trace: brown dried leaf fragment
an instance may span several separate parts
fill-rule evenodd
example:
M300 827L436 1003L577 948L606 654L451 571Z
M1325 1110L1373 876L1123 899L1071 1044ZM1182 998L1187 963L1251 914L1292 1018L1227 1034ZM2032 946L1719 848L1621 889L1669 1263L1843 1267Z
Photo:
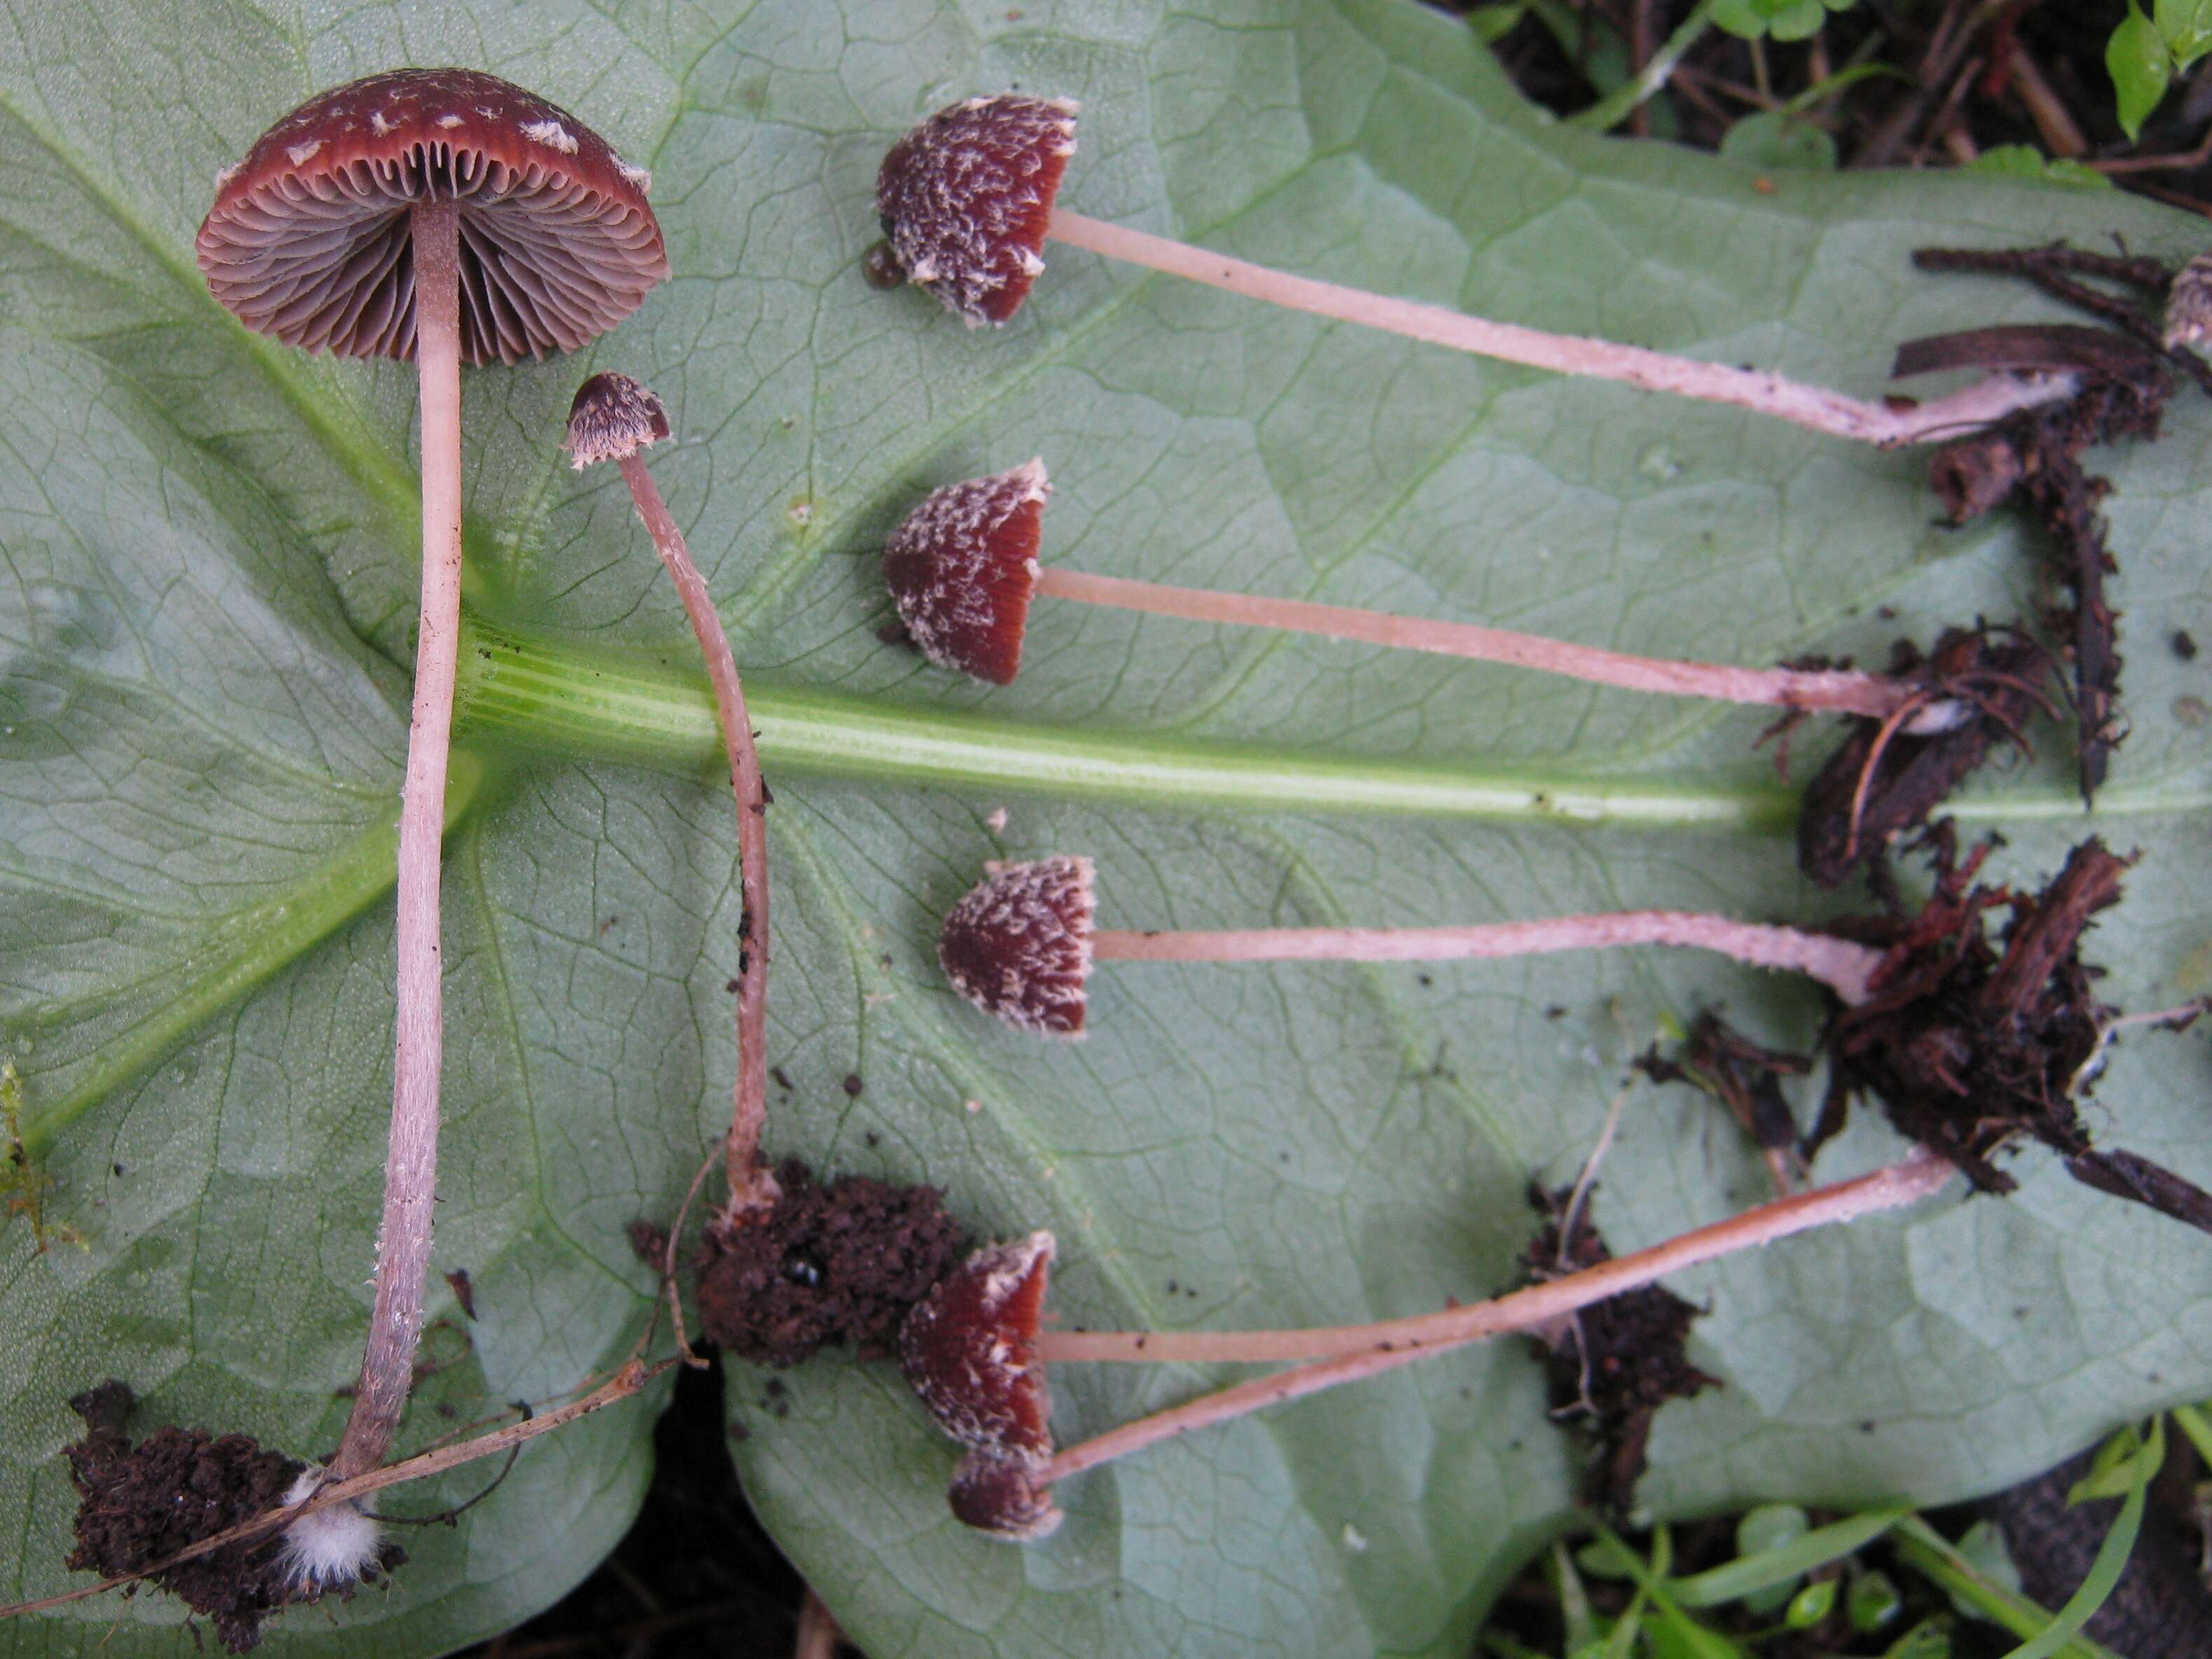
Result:
M781 1192L772 1205L752 1209L711 1229L696 1265L699 1311L709 1339L744 1359L779 1366L797 1364L830 1343L887 1341L911 1308L960 1261L969 1242L936 1188L921 1185L902 1187L866 1176L846 1176L824 1188L803 1160L787 1159L775 1172Z
M1738 1033L1712 1011L1701 1014L1676 1056L1662 1058L1656 1045L1634 1062L1653 1082L1686 1081L1718 1099L1761 1151L1780 1194L1788 1195L1804 1172L1797 1146L1799 1134L1794 1115L1780 1085L1781 1078L1805 1076L1811 1066L1810 1055L1766 1048Z
M1546 1346L1552 1414L1576 1421L1594 1450L1584 1479L1584 1500L1612 1515L1624 1517L1633 1508L1634 1487L1644 1469L1650 1431L1662 1405L1723 1384L1687 1361L1685 1340L1700 1310L1656 1284L1612 1297L1537 1334ZM1613 1255L1588 1219L1587 1207L1576 1212L1566 1237L1561 1232L1575 1189L1566 1186L1550 1192L1532 1184L1528 1200L1545 1219L1522 1260L1539 1283L1608 1261Z

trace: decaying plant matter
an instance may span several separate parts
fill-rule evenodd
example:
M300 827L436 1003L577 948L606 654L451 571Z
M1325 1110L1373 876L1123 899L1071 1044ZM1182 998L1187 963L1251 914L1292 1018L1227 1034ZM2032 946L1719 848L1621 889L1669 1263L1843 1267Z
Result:
M1924 270L2013 276L2100 319L2107 328L2052 325L1995 328L1909 343L1899 350L1899 369L2062 365L2077 383L2070 395L2039 410L2020 410L1982 433L1944 447L1930 461L1934 484L1953 523L1963 523L2017 495L2046 530L2055 575L2071 599L2050 617L2072 657L2081 790L2088 800L2104 781L2112 751L2125 734L2117 708L2122 659L2117 648L2118 617L2106 597L2106 578L2117 569L2100 506L2110 484L2087 471L2081 458L2090 446L2121 439L2155 440L2175 370L2212 395L2212 368L2197 349L2212 337L2212 265L2202 256L2177 269L2142 256L2101 253L2054 245L2012 251L1923 247L1913 257Z
M1850 932L1887 950L1869 998L1836 1012L1824 1039L1833 1066L1832 1086L1808 1152L1837 1131L1850 1095L1872 1095L1899 1129L1948 1158L1983 1192L2009 1193L2018 1183L1992 1160L2008 1144L2034 1139L2057 1152L2075 1179L2212 1231L2212 1194L2131 1153L2094 1150L2075 1100L2106 1039L2112 1012L2095 1000L2093 969L2081 960L2081 936L2097 913L2118 902L2129 861L2093 837L2077 846L2039 895L1976 884L1988 844L1958 860L1945 835L1936 839L1936 890L1915 915L1866 922ZM1996 938L1989 933L1991 916L2003 919Z
M708 1337L747 1361L790 1366L836 1342L860 1345L889 1341L907 1314L954 1267L969 1246L967 1231L945 1208L941 1193L929 1186L900 1186L869 1177L846 1175L824 1186L804 1162L786 1159L775 1170L776 1199L733 1224L712 1226L696 1264L698 1305Z
M1924 659L1908 641L1896 647L1891 666L1893 678L1922 684L1924 696L1966 711L1965 717L1934 732L1912 730L1910 703L1887 718L1847 717L1845 738L1802 791L1797 830L1800 868L1823 887L1835 887L1906 833L1924 827L1936 811L2001 744L2026 746L2024 728L2039 709L2049 713L2050 655L2033 641L2007 629L1948 629Z
M1570 1423L1589 1442L1594 1453L1584 1472L1584 1499L1610 1514L1625 1516L1633 1507L1635 1486L1644 1470L1649 1436L1659 1410L1668 1400L1690 1397L1722 1382L1688 1361L1684 1345L1700 1310L1656 1283L1623 1291L1531 1331L1546 1350L1551 1410L1555 1419ZM1589 1187L1571 1186L1552 1190L1532 1185L1528 1198L1543 1221L1522 1260L1534 1283L1547 1283L1614 1259L1589 1217Z

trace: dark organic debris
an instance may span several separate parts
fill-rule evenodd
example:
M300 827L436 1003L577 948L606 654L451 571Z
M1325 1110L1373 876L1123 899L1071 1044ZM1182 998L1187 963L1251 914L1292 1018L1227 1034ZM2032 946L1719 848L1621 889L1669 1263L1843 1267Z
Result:
M2075 1178L2099 1190L2144 1205L2212 1233L2212 1194L2157 1164L2124 1151L2084 1152L2068 1158L2066 1168Z
M240 1433L216 1437L204 1431L163 1426L134 1445L125 1427L135 1401L128 1385L111 1379L70 1402L88 1425L85 1437L64 1449L81 1501L74 1524L78 1545L65 1561L69 1569L112 1577L135 1573L278 1505L306 1467ZM259 1642L263 1620L293 1601L314 1598L313 1588L296 1583L281 1565L282 1537L273 1532L154 1572L149 1580L210 1620L226 1648L244 1653ZM404 1553L387 1545L379 1565L386 1572L404 1562Z
M846 1176L824 1188L804 1162L791 1158L775 1171L782 1192L772 1206L749 1211L711 1231L697 1265L699 1310L709 1339L745 1359L777 1365L795 1364L830 1343L889 1340L908 1310L961 1261L969 1242L933 1187L901 1187L866 1176Z
M1889 949L1868 1002L1837 1012L1826 1037L1834 1067L1829 1097L1807 1149L1808 1153L1839 1127L1848 1095L1874 1094L1899 1131L1944 1155L1984 1192L2008 1193L2017 1183L1991 1161L2006 1145L2031 1137L2058 1152L2077 1180L2212 1231L2212 1197L2182 1177L2130 1153L2094 1151L2074 1098L2103 1047L2105 1010L2092 994L2095 972L2079 958L2081 937L2095 914L2118 902L2128 863L2094 837L2075 848L2057 876L2037 896L1973 883L1989 844L1960 862L1944 836L1936 838L1936 888L1916 915L1854 924L1851 934ZM2000 936L1992 941L1986 920L1994 912L2006 916Z
M1902 833L1921 827L2000 742L2022 743L2022 729L2037 708L2050 707L2044 688L2051 671L2049 655L2030 640L1979 625L1946 630L1924 659L1909 642L1898 643L1890 672L1926 685L1929 702L1954 697L1965 707L1966 717L1950 730L1916 735L1905 729L1906 710L1886 720L1848 716L1849 735L1808 786L1802 799L1797 834L1800 868L1822 887L1835 887Z
M1644 1470L1650 1432L1658 1411L1669 1399L1687 1398L1721 1382L1688 1362L1685 1340L1700 1310L1661 1286L1650 1285L1615 1295L1535 1334L1545 1344L1552 1414L1577 1423L1595 1453L1585 1474L1585 1499L1614 1516L1626 1516L1632 1507L1635 1485ZM1589 1220L1586 1208L1577 1212L1565 1241L1560 1233L1574 1190L1567 1187L1551 1192L1532 1183L1528 1200L1545 1219L1523 1259L1533 1278L1540 1282L1609 1261L1612 1254Z
M1712 1011L1701 1015L1674 1058L1662 1057L1656 1045L1634 1062L1654 1082L1686 1081L1720 1101L1761 1151L1773 1175L1778 1190L1787 1194L1803 1173L1798 1150L1799 1133L1793 1113L1781 1087L1781 1079L1806 1075L1812 1063L1808 1055L1766 1048L1738 1033Z
M2142 256L2107 255L2055 243L2037 248L2013 250L1920 249L1914 252L1914 264L1923 270L2018 276L2027 280L2051 296L2095 317L2132 342L2138 343L2190 375L2204 390L2212 393L2212 368L2194 352L2169 342L2163 304L2171 295L2177 271L2160 260ZM2150 306L2100 289L2077 279L2086 275L2139 289L2154 304ZM2008 331L1990 330L1975 333L2001 333Z
M1901 375L1954 368L2069 369L2081 376L2081 390L2064 401L2021 412L1986 430L1940 448L1931 460L1931 479L1952 524L1963 524L2018 495L2044 526L2052 544L2055 574L2072 599L2049 617L2072 658L2081 787L2086 801L2104 781L2112 750L2125 734L2117 708L2122 659L2117 650L2117 617L2105 597L2106 577L2116 569L2100 507L2110 483L2085 471L2081 457L2090 446L2124 438L2156 439L2171 385L2167 368L2177 364L2212 392L2212 370L2191 350L2164 346L2158 323L2140 308L2079 284L2066 270L2081 268L2165 292L2164 268L2154 263L2045 248L2015 254L1977 254L1921 249L1915 260L1927 269L2014 270L2116 325L2119 332L2065 325L1996 328L1905 343L1893 371Z

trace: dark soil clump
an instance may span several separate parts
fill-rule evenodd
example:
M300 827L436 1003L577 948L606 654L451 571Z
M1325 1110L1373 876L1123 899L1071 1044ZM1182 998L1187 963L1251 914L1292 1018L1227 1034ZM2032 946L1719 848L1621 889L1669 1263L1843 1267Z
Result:
M792 1158L775 1171L782 1193L774 1206L712 1230L698 1266L698 1304L708 1335L715 1344L750 1361L793 1365L829 1344L888 1341L908 1310L962 1260L970 1242L933 1187L899 1187L866 1176L846 1176L824 1188L805 1163Z
M1926 685L1930 701L1956 697L1966 708L1966 718L1948 731L1916 735L1903 730L1903 719L1850 718L1848 737L1808 784L1802 797L1797 832L1800 867L1818 885L1834 888L1903 833L1921 827L2000 743L2022 743L2021 730L2038 708L2049 707L2043 688L2050 670L2050 656L2033 642L1986 628L1947 629L1925 659L1906 641L1893 648L1891 673Z
M1687 1398L1721 1382L1689 1363L1684 1349L1687 1334L1700 1310L1656 1284L1623 1292L1586 1308L1538 1335L1545 1343L1553 1416L1577 1420L1594 1451L1584 1477L1584 1499L1613 1516L1626 1516L1632 1507L1635 1485L1644 1470L1650 1430L1660 1407L1671 1399ZM1546 1218L1523 1259L1533 1278L1540 1282L1611 1261L1613 1254L1588 1220L1586 1211L1577 1212L1565 1240L1560 1235L1573 1188L1549 1192L1532 1184L1529 1202Z
M112 1380L72 1400L71 1407L88 1425L85 1437L64 1449L73 1480L82 1498L75 1523L78 1546L65 1562L70 1569L112 1577L136 1572L276 1506L305 1466L236 1433L217 1438L204 1431L165 1425L134 1446L124 1428L134 1400L128 1385ZM210 1620L225 1647L241 1653L258 1644L262 1621L292 1598L276 1563L280 1537L272 1533L155 1572L150 1580Z

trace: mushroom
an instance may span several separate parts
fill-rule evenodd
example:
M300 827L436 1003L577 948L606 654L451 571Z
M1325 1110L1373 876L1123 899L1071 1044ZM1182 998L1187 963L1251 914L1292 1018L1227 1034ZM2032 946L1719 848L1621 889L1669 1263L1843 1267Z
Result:
M1018 673L1030 605L1039 595L1200 622L1267 628L1521 666L1627 690L1898 720L1899 730L1913 736L1950 730L1967 718L1967 704L1911 679L1845 670L1756 669L1646 658L1474 624L1436 621L1311 602L1186 588L1042 566L1037 557L1050 482L1041 457L1003 473L956 483L932 492L897 526L883 552L882 570L902 624L929 661L991 683L1009 684Z
M769 885L765 814L768 798L738 674L728 640L703 580L641 453L671 434L665 406L651 390L626 374L598 373L583 382L572 403L565 443L575 470L610 459L617 463L638 513L680 596L704 659L724 741L736 808L741 890L737 1016L738 1063L725 1159L730 1193L728 1215L775 1200L776 1182L758 1158L767 1101L766 1018L769 950Z
M1031 861L986 863L986 878L952 907L939 932L939 958L954 988L976 1006L1021 1030L1070 1037L1084 1031L1087 1011L1086 981L1093 961L1111 959L1184 962L1331 960L1396 962L1511 957L1571 950L1657 945L1700 947L1763 969L1804 974L1825 984L1847 1006L1864 1002L1885 952L1844 939L1783 926L1748 923L1711 914L1671 910L1636 910L1458 927L1276 928L1209 932L1111 931L1094 927L1093 866L1086 857L1057 855Z
M627 317L668 271L660 231L645 198L650 179L568 112L510 82L471 70L392 70L324 92L282 118L216 180L216 200L197 234L198 261L216 298L249 327L313 352L415 360L420 374L423 552L422 608L398 862L398 973L394 1093L374 1311L354 1408L328 1474L340 1480L378 1465L388 1449L410 1383L432 1227L441 1036L438 885L459 605L461 527L459 368L574 349Z
M973 326L1008 320L1044 267L1040 250L1046 239L1272 303L1510 362L1748 409L1825 433L1889 447L1948 435L2070 394L2078 386L2075 374L1993 375L1956 393L1926 404L1869 402L1774 374L1499 322L1300 276L1058 209L1054 202L1075 144L1075 102L1010 94L970 99L931 115L890 148L878 173L877 201L893 264Z
M1054 1246L1049 1232L976 1252L910 1314L901 1337L901 1365L926 1407L945 1431L968 1449L950 1493L954 1514L971 1526L1018 1541L1047 1535L1061 1519L1050 1498L1054 1483L1158 1442L1506 1333L1543 1329L1592 1304L1711 1261L1810 1230L1915 1204L1943 1190L1958 1171L1923 1147L1895 1164L1860 1176L1775 1200L1650 1248L1486 1301L1355 1326L1257 1331L1052 1331L1043 1328L1043 1308ZM1294 1360L1312 1362L1212 1393L1060 1450L1049 1433L1046 1365L1073 1363L1246 1364Z
M979 1249L939 1282L905 1317L898 1340L901 1367L921 1401L946 1432L969 1449L951 1486L951 1507L964 1523L1009 1538L1034 1540L1054 1530L1062 1518L1039 1476L1054 1451L1044 1366L1037 1350L1045 1293L1056 1246L1054 1234L1040 1230L1021 1239Z

